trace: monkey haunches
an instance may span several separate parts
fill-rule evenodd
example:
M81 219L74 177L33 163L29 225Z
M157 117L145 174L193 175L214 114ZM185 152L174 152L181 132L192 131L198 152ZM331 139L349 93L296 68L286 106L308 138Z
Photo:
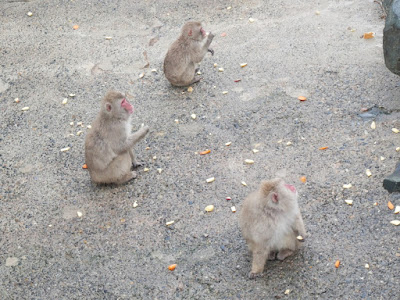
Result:
M188 86L203 79L195 75L197 64L201 62L207 52L211 52L212 56L215 52L209 48L214 36L211 32L207 35L200 22L188 22L183 26L180 37L170 46L164 61L164 74L170 83L175 86Z
M252 267L248 277L254 278L262 273L267 259L272 260L276 259L283 260L287 257L293 254L296 249L300 246L300 240L306 236L303 220L298 206L297 197L297 192L294 186L285 183L283 179L274 179L269 181L263 181L259 189L248 196L244 201L239 219L243 235L247 242L249 249L252 253Z
M130 168L139 166L133 151L133 146L142 139L143 139L150 129L146 126L135 133L131 134L130 119L134 110L132 105L125 98L123 94L110 90L102 100L99 114L93 123L92 128L86 136L85 145L85 160L92 180L96 183L113 183L122 184L136 177L138 175Z

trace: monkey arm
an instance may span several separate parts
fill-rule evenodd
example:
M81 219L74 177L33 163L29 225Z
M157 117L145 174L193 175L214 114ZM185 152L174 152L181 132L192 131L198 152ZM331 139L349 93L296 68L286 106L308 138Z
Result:
M130 135L126 140L121 143L117 145L115 145L114 151L119 155L127 151L130 151L136 143L143 139L148 132L150 127L146 126L145 126L133 134Z
M293 229L296 235L301 235L305 239L306 233L302 217L300 213L299 213L296 218L295 223L293 225Z
M209 33L209 34L206 41L202 45L197 44L193 44L192 46L191 57L192 61L196 63L200 63L204 57L207 52L209 51L209 47L214 37L215 36L211 33ZM213 54L214 51L211 48L210 51Z

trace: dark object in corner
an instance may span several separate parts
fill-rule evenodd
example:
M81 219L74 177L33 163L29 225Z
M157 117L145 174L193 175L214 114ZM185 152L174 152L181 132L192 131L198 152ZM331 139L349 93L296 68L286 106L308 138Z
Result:
M384 179L383 183L383 187L390 193L396 192L400 192L400 162L396 164L396 167L394 172L386 178Z
M385 62L386 66L389 70L395 74L400 75L400 0L384 0L383 3L385 9L387 13L385 27L383 31L383 46Z

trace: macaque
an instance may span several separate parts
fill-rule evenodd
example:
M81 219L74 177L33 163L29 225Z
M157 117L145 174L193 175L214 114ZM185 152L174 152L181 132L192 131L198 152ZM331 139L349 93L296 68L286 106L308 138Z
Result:
M201 80L201 78L196 75L197 70L196 68L197 64L201 62L207 52L211 52L212 56L215 52L209 48L214 36L211 32L207 35L200 22L187 22L182 28L180 37L170 46L164 61L164 74L170 83L175 86L188 86Z
M252 254L252 267L248 277L252 279L262 274L266 260L275 260L273 259L283 260L287 257L293 254L295 250L299 247L299 243L306 235L302 217L298 206L296 189L293 185L287 184L280 177L269 181L263 181L259 189L248 196L243 203L239 218L242 233Z
M147 126L143 127L138 131L132 134L130 121L134 108L126 99L122 93L111 91L106 94L101 103L100 111L86 137L85 144L85 159L92 181L96 183L111 183L122 184L136 177L137 173L131 170L131 166L136 167L140 165L137 161L133 151L133 146L142 139L148 133L149 129Z

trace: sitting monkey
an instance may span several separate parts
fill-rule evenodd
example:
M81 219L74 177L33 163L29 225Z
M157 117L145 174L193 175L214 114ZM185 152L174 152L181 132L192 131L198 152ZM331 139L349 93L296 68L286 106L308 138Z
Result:
M88 132L85 142L85 159L92 181L96 183L114 183L121 184L137 177L136 172L130 170L132 166L138 166L133 150L133 146L142 139L148 133L149 129L147 126L142 128L132 135L131 131L130 118L133 112L133 107L126 99L123 94L110 90L102 100L99 114L92 125L92 129Z

